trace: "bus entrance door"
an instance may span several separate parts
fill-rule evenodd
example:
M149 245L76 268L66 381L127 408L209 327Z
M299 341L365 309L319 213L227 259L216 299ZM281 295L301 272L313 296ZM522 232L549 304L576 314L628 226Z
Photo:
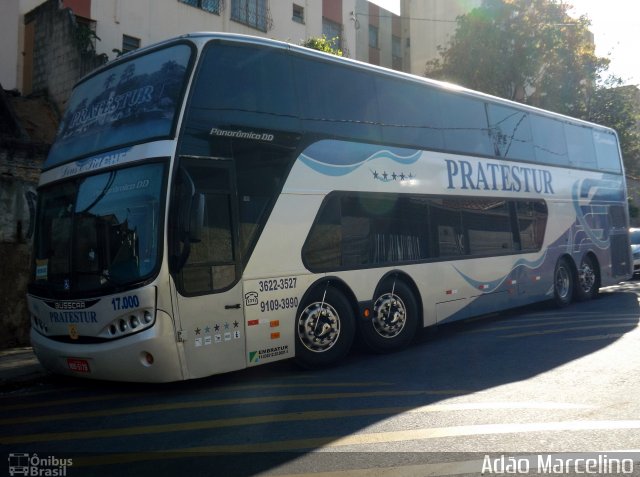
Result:
M189 379L241 369L246 366L241 274L237 249L237 231L238 217L233 165L232 161L218 158L189 156L180 158L172 212L182 234L176 241L181 250L182 262L174 272L177 294L177 306Z

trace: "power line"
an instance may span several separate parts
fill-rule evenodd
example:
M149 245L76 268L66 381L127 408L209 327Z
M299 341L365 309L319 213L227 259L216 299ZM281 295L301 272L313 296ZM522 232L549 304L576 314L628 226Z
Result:
M428 18L418 18L403 16L391 15L393 16L385 15L379 15L362 13L356 12L352 12L352 17L356 22L358 16L369 17L383 18L400 19L406 19L414 21L423 21L439 23L457 23L457 20L448 20Z

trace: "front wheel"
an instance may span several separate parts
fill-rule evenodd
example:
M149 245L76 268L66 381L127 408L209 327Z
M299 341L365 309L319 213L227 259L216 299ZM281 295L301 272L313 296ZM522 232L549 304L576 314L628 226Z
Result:
M316 368L335 364L347 355L351 347L355 332L355 327L353 310L345 296L334 288L328 287L315 290L303 303L299 309L296 321L296 339L295 346L296 354L295 359L297 363L306 368Z
M554 302L559 307L564 307L570 304L571 302L574 290L574 276L573 271L567 258L562 258L557 261L554 273Z
M576 298L581 301L585 301L594 298L598 292L598 271L597 266L593 258L589 255L585 255L582 260L580 267L578 270L578 281L576 289Z
M375 352L382 353L394 351L401 349L408 345L412 339L416 331L418 323L418 307L413 292L404 282L397 280L390 280L381 287L375 300L370 318L359 322L359 329L361 337L368 348Z

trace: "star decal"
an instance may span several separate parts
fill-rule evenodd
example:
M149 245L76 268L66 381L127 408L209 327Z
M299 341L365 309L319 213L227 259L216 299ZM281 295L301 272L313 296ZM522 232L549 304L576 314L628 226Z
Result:
M229 330L230 326L228 322L225 322L224 327L225 330Z
M209 334L211 331L210 325L209 327L208 324L205 328L205 333Z
M238 321L234 321L233 326L234 324L234 328L238 328L239 324L239 323Z
M381 173L379 171L370 169L374 180L377 180L383 182L389 182L396 181L405 182L403 181L414 179L415 177L412 173L406 174L402 171L398 172L393 171L389 173L386 170Z
M216 323L214 327L214 329L217 333L220 329L220 326Z
M196 328L195 330L195 334L198 335L200 335L201 331L201 329L200 328Z

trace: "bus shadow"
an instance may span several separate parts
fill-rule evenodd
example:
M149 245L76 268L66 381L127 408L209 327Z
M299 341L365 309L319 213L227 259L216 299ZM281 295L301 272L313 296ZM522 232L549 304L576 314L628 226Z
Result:
M607 347L638 326L640 285L635 282L627 282L602 292L598 299L558 309L542 304L424 330L420 332L410 347L400 352L386 355L373 355L356 348L341 366L312 372L297 372L291 362L282 362L234 373L189 382L163 385L116 385L104 383L87 383L86 387L101 391L138 393L180 400L195 399L226 399L236 395L239 404L217 409L218 413L240 414L276 416L272 419L247 419L251 424L182 433L167 438L164 444L181 452L164 454L139 454L128 463L87 468L96 472L86 475L112 475L122 470L131 475L146 475L156 472L159 458L165 475L257 475L286 465L287 473L309 472L309 464L324 469L332 465L330 456L339 461L348 457L339 452L316 452L397 414L454 397L469 395L507 384L526 380ZM257 404L247 411L245 398L256 398ZM553 389L539 400L554 401ZM377 457L373 452L362 457L368 461ZM204 411L202 419L211 419L212 412ZM300 421L290 416L300 412ZM260 397L274 397L261 403ZM316 413L313 418L307 419L311 411Z

